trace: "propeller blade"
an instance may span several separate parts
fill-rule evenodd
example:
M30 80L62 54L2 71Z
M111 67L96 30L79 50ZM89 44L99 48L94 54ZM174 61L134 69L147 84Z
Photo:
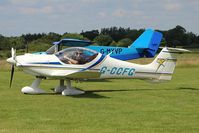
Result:
M11 50L11 56L13 59L14 61L16 57L16 51L13 47Z
M14 65L12 65L11 68L11 72L10 85L10 89L11 87L13 78L14 72Z

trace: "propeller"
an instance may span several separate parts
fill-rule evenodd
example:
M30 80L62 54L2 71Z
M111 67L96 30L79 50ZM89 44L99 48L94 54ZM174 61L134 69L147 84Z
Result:
M11 64L11 71L10 84L10 89L11 87L14 74L14 66L16 63L16 51L13 47L11 50L11 58L8 58L7 61L8 62Z
M11 50L11 57L14 61L16 57L16 51L13 47Z
M10 84L10 89L11 87L13 78L14 72L14 65L11 66L11 71Z

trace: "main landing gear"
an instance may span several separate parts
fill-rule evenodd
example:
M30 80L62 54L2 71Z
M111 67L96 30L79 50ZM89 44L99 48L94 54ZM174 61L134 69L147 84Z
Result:
M71 82L68 78L66 81L67 85L65 87L64 82L64 80L60 80L60 84L56 87L54 91L56 92L54 93L63 93L61 94L65 96L70 95L78 95L86 93L85 92L81 90L76 89L72 87L71 86Z
M55 93L60 93L65 96L73 95L77 95L84 94L85 92L81 90L76 89L72 87L71 86L71 82L68 78L66 81L66 85L64 85L64 80L60 80L60 82L58 86L54 88ZM25 94L42 94L46 93L45 91L39 88L40 83L42 79L40 78L36 78L31 85L32 86L26 86L22 88L21 92Z

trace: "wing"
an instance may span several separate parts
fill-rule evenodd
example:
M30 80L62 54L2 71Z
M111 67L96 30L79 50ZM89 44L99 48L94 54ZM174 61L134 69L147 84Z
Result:
M77 73L80 71L78 70L56 70L58 71L53 71L51 74L51 76L60 77L65 77L72 74Z
M63 78L78 79L93 79L100 78L101 73L98 71L87 71L71 70L65 70L64 72L60 71L54 72L51 74L51 79L52 77L59 78Z

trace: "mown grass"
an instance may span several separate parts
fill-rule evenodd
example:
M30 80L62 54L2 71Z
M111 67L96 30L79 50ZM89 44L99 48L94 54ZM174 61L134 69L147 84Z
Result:
M154 84L139 80L128 79L124 80L120 79L97 81L77 83L73 81L72 85L78 88L85 90L86 94L78 96L67 96L67 97L55 94L50 90L58 84L58 81L50 80L43 80L40 87L49 93L45 95L25 95L20 92L21 88L31 84L34 79L32 76L25 74L20 70L15 71L12 88L9 89L10 67L5 60L0 60L0 132L7 133L19 132L24 133L31 132L29 133L40 132L46 133L63 132L78 133L83 132L87 133L116 132L120 133L123 132L156 133L162 132L167 133L199 133L199 59L199 53L192 53L180 55L177 67L171 81L166 83ZM144 64L149 62L153 59L143 59L139 60L134 60L133 62Z
M9 79L10 75L9 71L0 71L0 132L12 132L28 133L41 132L45 133L54 132L63 132L78 133L83 132L87 133L116 132L129 132L152 133L156 132L175 133L199 133L199 85L199 67L177 67L173 79L169 83L153 84L144 81L131 79L123 80L119 79L115 80L108 80L92 82L84 82L80 83L72 82L73 86L86 90L86 94L79 96L63 96L54 94L50 89L58 84L58 81L46 80L42 81L41 88L45 89L50 94L42 95L26 95L21 93L20 89L25 86L31 84L34 78L20 71L16 71L13 83L12 88L9 88Z

